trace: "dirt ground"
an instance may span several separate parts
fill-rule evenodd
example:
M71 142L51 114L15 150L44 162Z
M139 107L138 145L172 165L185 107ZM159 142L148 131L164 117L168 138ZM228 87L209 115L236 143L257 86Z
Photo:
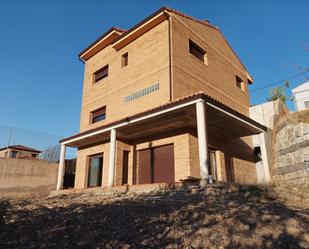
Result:
M143 194L127 194L105 195L98 193L83 193L71 195L36 199L0 200L0 248L88 248L233 248L309 248L309 208L301 205L285 205L269 188L254 186L241 186L222 184L216 184L202 190L190 187L178 190Z

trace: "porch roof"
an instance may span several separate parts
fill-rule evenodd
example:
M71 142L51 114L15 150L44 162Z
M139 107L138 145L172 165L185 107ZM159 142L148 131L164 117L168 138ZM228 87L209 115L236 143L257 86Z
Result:
M61 140L60 143L72 147L83 147L109 141L109 131L113 129L117 129L117 138L123 140L130 142L146 139L159 134L168 134L180 129L196 128L196 122L195 103L204 100L207 106L206 111L207 127L209 133L215 133L216 135L225 139L231 139L239 137L257 134L264 131L268 131L266 127L209 96L201 92L199 92L188 96L174 100L165 104L131 116L101 126L97 128L91 129Z

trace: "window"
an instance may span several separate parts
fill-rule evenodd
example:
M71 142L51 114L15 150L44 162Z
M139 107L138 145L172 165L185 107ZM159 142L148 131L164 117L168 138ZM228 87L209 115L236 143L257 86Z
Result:
M103 107L91 112L91 123L94 123L105 120L106 118L106 108L105 106Z
M33 152L32 156L33 158L37 158L37 154L34 154Z
M309 109L309 101L305 101L304 104L305 104L305 108L308 109Z
M195 57L203 62L207 65L207 60L206 53L203 49L193 42L194 41L189 40L189 50L190 54L191 54Z
M88 187L92 187L101 186L102 184L103 165L103 154L99 154L95 155L89 156L89 161L88 180Z
M244 91L244 83L242 79L240 77L236 76L236 86L243 91Z
M11 151L10 153L10 157L13 158L17 158L17 151Z
M126 67L128 64L128 53L126 53L122 55L122 67Z
M108 65L105 66L94 73L94 83L95 83L108 76Z

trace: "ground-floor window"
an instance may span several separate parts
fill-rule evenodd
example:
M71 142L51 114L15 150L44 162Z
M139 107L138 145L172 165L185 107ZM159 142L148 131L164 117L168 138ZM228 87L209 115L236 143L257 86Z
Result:
M211 175L213 180L217 180L218 179L217 174L217 170L216 155L216 151L212 150L209 150L209 160L208 169L209 175Z
M88 187L92 187L101 186L102 184L103 165L103 154L98 154L90 156L89 157L89 162L88 181Z
M171 145L167 145L141 150L139 152L139 158L138 175L139 177L138 182L139 184L160 183L171 183L175 182L175 177L174 154L174 147L172 143Z

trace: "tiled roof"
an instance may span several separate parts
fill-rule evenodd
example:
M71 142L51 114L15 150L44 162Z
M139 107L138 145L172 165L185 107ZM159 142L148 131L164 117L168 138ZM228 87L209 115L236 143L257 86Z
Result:
M166 6L164 6L134 26L128 30L124 30L120 28L113 27L106 32L102 35L79 54L80 57L85 51L86 51L93 46L112 31L115 30L120 32L124 32L112 43L114 43L125 36L133 31L141 25L159 13L165 11L171 12L178 15L186 18L196 22L213 29L217 30L223 38L226 43L232 51L241 64L248 73L248 71L244 64L237 54L233 49L219 28L209 23L209 21L201 20L198 19L194 17L188 15L182 12Z
M80 52L78 56L80 57L83 54L92 47L106 36L112 32L112 31L116 31L124 33L125 32L127 31L121 28L116 27L112 27L103 34L88 46L81 52Z
M8 148L12 149L21 150L33 152L39 153L42 152L38 150L33 148L22 145L11 145L11 146L0 148L0 150L3 150Z
M221 102L207 95L203 91L199 91L190 95L175 99L166 103L153 108L147 109L147 110L115 121L102 125L102 126L85 131L64 139L60 140L60 143L67 141L74 138L94 132L99 130L108 128L119 124L128 121L157 112L177 105L195 100L202 98L207 102L217 106L232 114L233 114L254 125L265 131L268 129L259 123L253 120L247 116L227 106Z

